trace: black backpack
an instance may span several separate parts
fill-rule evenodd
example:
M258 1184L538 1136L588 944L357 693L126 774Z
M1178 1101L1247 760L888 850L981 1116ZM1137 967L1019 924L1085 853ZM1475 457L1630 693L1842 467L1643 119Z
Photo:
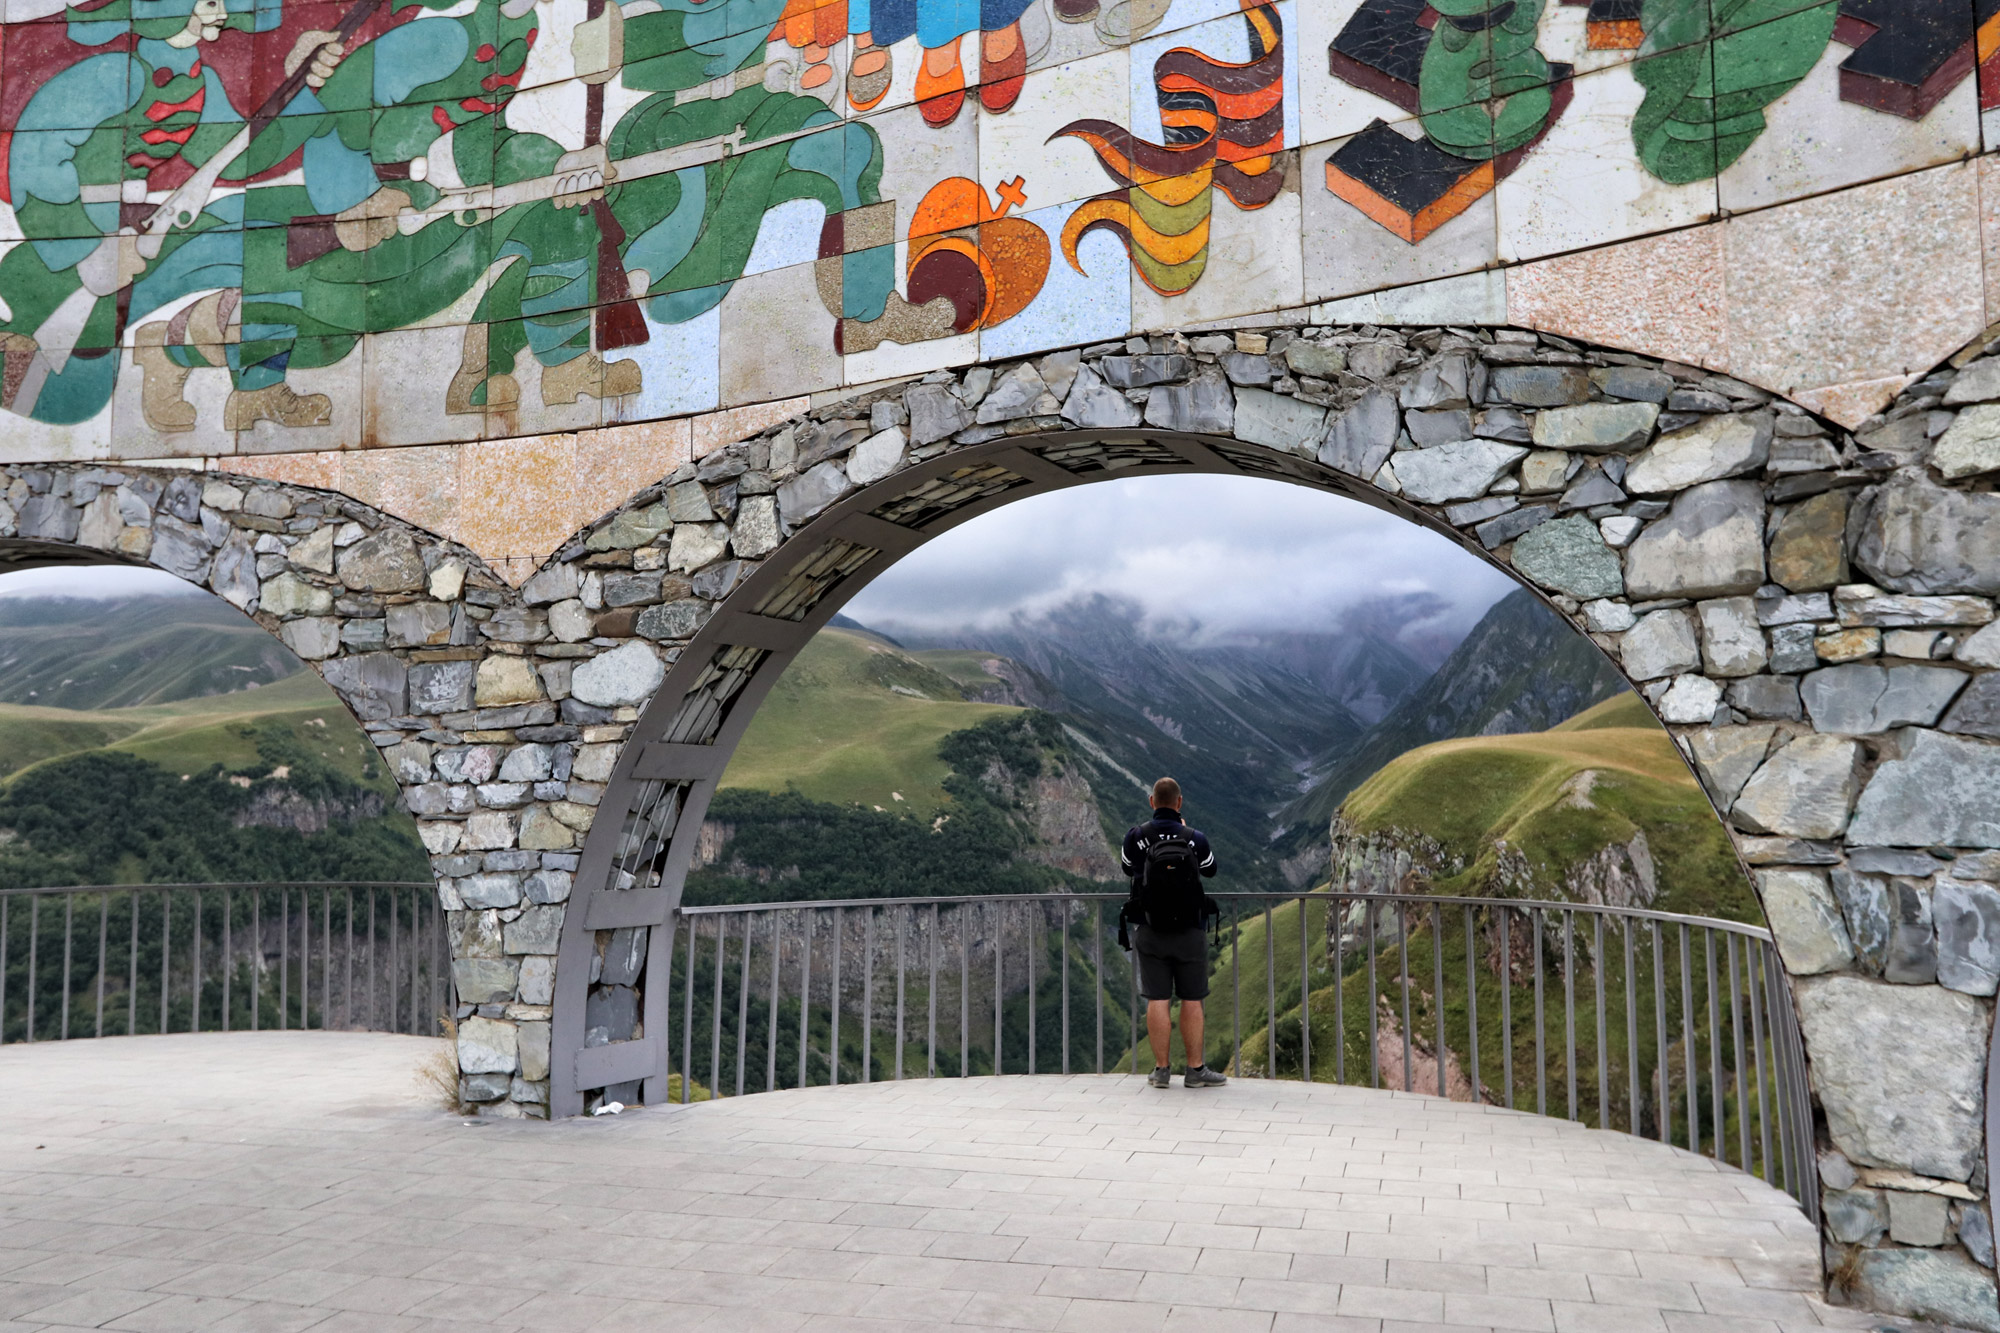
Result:
M1157 931L1177 931L1200 927L1206 897L1200 884L1200 855L1192 838L1185 832L1159 832L1142 851L1136 894L1144 922Z

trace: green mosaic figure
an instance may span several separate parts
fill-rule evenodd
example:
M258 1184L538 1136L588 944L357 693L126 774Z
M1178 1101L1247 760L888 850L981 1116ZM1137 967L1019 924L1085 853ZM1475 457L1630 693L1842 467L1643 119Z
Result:
M1713 177L1739 159L1766 127L1763 109L1797 85L1812 69L1831 39L1838 14L1838 0L1801 6L1798 0L1645 0L1640 16L1645 38L1632 72L1647 92L1631 126L1634 144L1646 170L1669 184L1683 184Z
M1420 123L1433 144L1455 156L1476 161L1488 160L1526 144L1542 131L1551 113L1550 65L1535 44L1545 0L1430 0L1440 16L1422 59L1418 84Z

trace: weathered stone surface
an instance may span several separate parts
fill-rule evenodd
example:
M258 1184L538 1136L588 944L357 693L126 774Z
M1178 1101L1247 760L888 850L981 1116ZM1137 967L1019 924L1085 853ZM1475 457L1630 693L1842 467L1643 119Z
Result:
M907 443L903 431L898 426L891 426L868 437L854 447L846 467L847 478L857 486L864 486L886 478L902 465L907 455ZM1052 411L1054 404L1052 399L1050 405Z
M1988 357L1968 364L1956 376L1944 395L1943 404L1949 407L2000 399L2000 360Z
M1081 428L1100 429L1124 428L1139 425L1141 421L1141 409L1122 393L1109 386L1090 365L1080 365L1077 371L1061 414L1065 420Z
M152 564L191 582L205 582L212 549L198 530L168 515L162 514L155 519L150 560Z
M518 962L507 959L459 958L452 962L453 977L461 1002L472 1004L507 1002L515 998L518 974Z
M521 1079L538 1082L549 1077L550 1040L551 1024L545 1021L530 1021L519 1024L517 1042Z
M670 506L663 502L651 506L626 511L614 517L610 523L590 536L586 542L587 549L594 551L635 548L649 544L672 525Z
M909 433L911 445L921 447L949 437L973 424L973 414L962 401L945 386L924 384L911 387L904 396L909 415Z
M1858 845L2000 847L2000 747L1924 730L1907 732L1903 756L1882 762L1861 794L1849 840Z
M1832 1141L1847 1157L1862 1165L1897 1168L1943 1179L1966 1181L1977 1163L1983 1141L1983 1093L1988 1017L1984 1007L1969 997L1939 987L1895 986L1839 975L1796 983L1799 1014Z
M1236 392L1234 433L1238 439L1275 448L1307 457L1315 456L1325 430L1326 410L1297 399L1256 388L1239 388Z
M1625 559L1625 580L1627 592L1636 599L1727 596L1752 593L1764 583L1763 504L1761 488L1753 482L1724 480L1704 483L1674 497L1668 514L1647 526L1628 548Z
M674 529L668 560L669 567L676 572L690 573L722 558L727 548L730 532L728 525L717 523L678 523ZM844 488L846 484L844 476L841 481ZM830 463L821 466L833 467Z
M503 930L503 946L510 955L554 955L558 949L563 912L560 906L533 906L525 909L518 918L505 924Z
M1187 356L1176 354L1144 354L1136 356L1112 356L1103 358L1098 364L1100 372L1112 386L1122 389L1137 388L1167 384L1187 377L1194 369L1195 363Z
M511 1022L474 1016L460 1021L457 1032L457 1052L461 1071L468 1074L485 1073L512 1074L517 1067L518 1035L516 1026Z
M1395 459L1396 475L1406 495L1420 502L1437 503L1474 498L1481 495L1528 451L1522 447L1484 440L1471 440L1420 450L1405 451ZM1602 544L1592 525L1591 538Z
M730 544L736 556L748 559L758 558L775 551L781 538L775 494L746 497L740 504L730 539Z
M1159 386L1147 397L1144 422L1164 429L1222 434L1231 432L1234 412L1234 398L1227 380L1218 368L1205 365L1185 384Z
M585 1044L589 1046L629 1039L638 1023L637 996L633 989L625 985L605 985L593 987L586 1001L585 1023L586 1027Z
M1620 659L1627 675L1635 681L1645 681L1678 674L1697 668L1701 662L1701 650L1696 638L1693 620L1687 611L1675 608L1650 613L1642 618L1619 642Z
M336 561L338 576L347 587L359 591L384 592L418 591L424 587L425 570L422 558L409 534L398 529L387 529L369 536L340 552Z
M1702 637L1704 669L1711 675L1726 677L1750 676L1763 670L1768 662L1768 647L1764 633L1757 621L1753 600L1747 596L1703 601L1698 608Z
M1794 739L1771 756L1750 778L1731 810L1732 823L1746 831L1818 839L1838 837L1846 827L1855 796L1860 749L1857 743L1837 736L1806 735Z
M1822 1207L1828 1233L1839 1243L1857 1245L1873 1244L1886 1234L1889 1222L1888 1211L1881 1192L1868 1189L1828 1191L1823 1197Z
M280 638L291 651L303 660L318 661L332 657L340 648L339 621L331 617L311 617L290 620L280 627Z
M1569 454L1561 451L1537 449L1530 452L1522 461L1519 473L1523 493L1543 493L1560 490L1568 478L1576 460Z
M1426 365L1404 383L1399 392L1399 404L1406 409L1445 409L1464 408L1484 398L1487 384L1487 370L1482 361L1462 353L1452 353L1437 358Z
M1400 417L1395 392L1383 387L1373 387L1363 393L1359 399L1334 421L1317 453L1319 461L1349 475L1371 479L1392 451L1400 429Z
M1725 691L1730 705L1750 718L1786 721L1797 721L1803 719L1804 714L1796 680L1794 676L1760 674L1733 680Z
M685 598L661 605L647 608L640 613L635 623L636 632L645 637L657 640L673 640L689 638L705 623L713 609L711 603L695 598Z
M1656 708L1662 721L1672 724L1691 725L1707 725L1712 721L1721 702L1722 692L1720 685L1703 675L1685 674L1676 678L1657 702Z
M440 714L464 710L473 706L477 663L468 660L417 664L410 668L408 679L409 701L412 711L419 714Z
M1962 492L1941 487L1916 474L1900 473L1890 482L1861 494L1849 524L1854 563L1877 585L1899 592L1922 594L1973 593L1988 596L2000 593L2000 494Z
M2000 1331L2000 1311L1992 1275L1955 1252L1933 1249L1863 1249L1857 1256L1859 1270L1852 1296L1866 1308L1931 1320L1983 1333Z
M1749 778L1763 762L1776 728L1767 724L1731 727L1715 727L1691 734L1689 740L1698 775L1714 804L1724 811L1731 807Z
M1853 947L1824 872L1804 869L1782 869L1757 872L1759 894L1768 922L1788 972L1796 976L1820 974L1846 967L1853 959Z
M1947 481L2000 469L2000 405L1989 404L1969 408L1959 413L1953 423L1937 441L1933 448L1931 463Z
M1957 1226L1959 1239L1973 1259L1984 1267L1993 1268L1995 1263L1994 1242L1989 1206L1981 1204L1966 1204L1958 1211Z
M1033 363L1023 362L1008 370L981 401L975 414L975 421L980 424L992 424L1030 416L1053 416L1060 410L1060 404L1050 392Z
M1633 366L1605 366L1590 371L1591 381L1603 392L1611 397L1659 404L1665 402L1676 383L1671 376L1650 368Z
M1949 733L1993 738L2000 737L2000 673L1988 672L1973 677L1971 684L1952 705L1941 724L1942 730Z
M1848 579L1845 538L1849 496L1845 490L1832 490L1810 498L1788 509L1779 520L1768 551L1770 579L1793 592L1830 588Z
M1624 452L1639 448L1647 442L1660 413L1657 405L1648 402L1590 403L1577 406L1557 407L1539 413L1532 430L1532 440L1539 448L1589 453Z
M1539 585L1581 599L1617 597L1625 590L1617 556L1606 545L1595 523L1580 515L1540 523L1513 543L1512 562L1516 570ZM1404 455L1398 460L1398 476L1403 477L1407 459L1442 452L1443 448ZM1492 444L1492 448L1515 448Z
M1812 641L1813 651L1819 661L1830 664L1852 663L1879 656L1881 651L1881 631L1870 626L1815 634Z
M406 710L408 671L400 657L388 652L371 652L342 658L328 663L322 670L322 677L364 721L378 721L405 714Z
M64 499L54 495L38 495L28 500L19 508L18 535L44 540L68 542L76 540L80 523L80 511Z
M1610 599L1598 599L1584 604L1585 628L1593 633L1618 634L1630 629L1636 624L1636 617L1629 605L1622 601Z
M786 524L796 527L825 509L854 487L837 462L824 461L779 486L776 493L779 506Z
M475 682L474 701L478 707L498 707L535 701L543 697L539 681L531 663L524 658L508 655L493 655L479 660Z
M261 587L259 602L261 610L283 618L299 615L325 615L333 609L334 595L287 571L265 582Z
M1347 361L1344 349L1335 345L1308 341L1301 339L1293 342L1287 347L1284 354L1287 365L1298 375L1322 379L1331 379L1346 369Z
M1413 442L1420 448L1472 438L1474 434L1470 412L1462 408L1427 411L1410 411L1405 413L1404 424Z
M1884 627L1907 626L1982 626L1995 620L1993 603L1986 598L1969 596L1924 596L1888 593L1868 584L1847 584L1834 589L1833 600L1836 614L1842 625Z
M1901 1190L1886 1191L1886 1199L1890 1216L1890 1238L1898 1244L1931 1247L1943 1246L1948 1238L1949 1220L1948 1216L1949 1200L1939 1195Z
M1888 919L1888 933L1883 956L1882 975L1890 983L1905 985L1930 985L1938 980L1938 952L1931 893L1919 883L1899 878L1889 881L1884 896Z
M1971 995L1993 995L2000 984L2000 894L1991 885L1939 876L1932 889L1932 910L1937 942L1937 980L1943 985Z
M1874 876L1859 874L1846 867L1835 867L1829 874L1830 885L1841 912L1857 962L1867 972L1880 976L1886 959L1892 924L1890 900L1886 881Z
M643 643L628 642L578 666L572 675L572 697L600 708L636 705L648 700L664 678L665 670L657 655Z
M1530 407L1556 407L1588 401L1591 393L1591 383L1587 372L1580 367L1566 366L1527 365L1498 367L1491 374L1491 396L1503 401Z
M1636 494L1666 494L1709 481L1735 476L1763 467L1768 457L1773 421L1768 413L1706 417L1689 426L1666 434L1633 458L1624 479L1626 489Z
M1966 674L1953 668L1917 665L1884 666L1868 663L1852 663L1810 672L1801 681L1801 696L1809 716L1819 731L1847 735L1866 735L1905 725L1932 726L1965 683Z

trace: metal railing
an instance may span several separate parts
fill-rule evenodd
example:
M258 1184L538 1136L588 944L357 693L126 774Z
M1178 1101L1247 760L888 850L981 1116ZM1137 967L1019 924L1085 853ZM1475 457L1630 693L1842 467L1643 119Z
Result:
M1205 1004L1205 1057L1236 1075L1383 1086L1534 1111L1673 1143L1749 1172L1790 1193L1817 1222L1812 1113L1801 1038L1770 933L1739 922L1585 903L1326 893L1277 895L1227 894L1213 956L1216 987ZM1140 1071L1144 1031L1135 973L1115 942L1118 893L697 906L678 911L669 966L666 1046L679 1100L817 1085L1006 1072Z
M450 953L434 885L408 882L312 883L36 887L0 890L0 1043L153 1033L324 1028L431 1034L452 1001Z

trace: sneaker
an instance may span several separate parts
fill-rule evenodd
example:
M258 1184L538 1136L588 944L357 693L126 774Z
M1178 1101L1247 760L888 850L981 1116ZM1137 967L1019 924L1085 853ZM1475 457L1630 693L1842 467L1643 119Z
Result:
M1150 1087L1163 1089L1170 1086L1170 1071L1168 1067L1162 1066L1154 1069L1148 1076L1148 1083Z
M1183 1083L1185 1087L1193 1088L1220 1087L1228 1082L1227 1077L1205 1066L1189 1068L1184 1075Z

